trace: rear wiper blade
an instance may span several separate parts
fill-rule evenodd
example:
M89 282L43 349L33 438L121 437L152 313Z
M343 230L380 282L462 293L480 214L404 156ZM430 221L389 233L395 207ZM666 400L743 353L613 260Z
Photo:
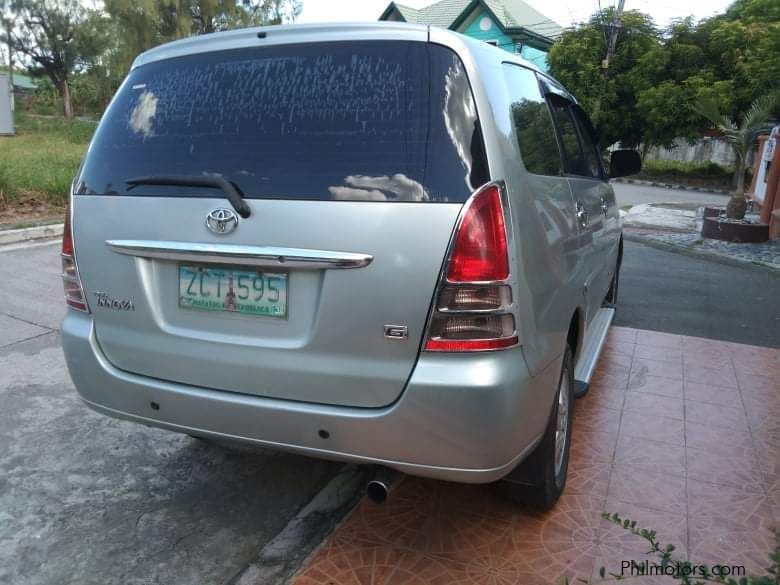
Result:
M242 218L248 218L251 214L251 210L234 184L219 176L210 175L155 175L132 178L125 181L131 188L140 185L147 185L205 187L221 189L230 203Z

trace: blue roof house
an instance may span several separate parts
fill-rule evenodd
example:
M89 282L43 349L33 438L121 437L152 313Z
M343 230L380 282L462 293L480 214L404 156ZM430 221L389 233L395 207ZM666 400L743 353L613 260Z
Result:
M547 52L554 41L563 30L559 25L521 0L442 0L421 9L414 9L392 1L382 14L378 20L407 22L441 27L459 32L497 46L508 51L519 54L542 69L547 71Z

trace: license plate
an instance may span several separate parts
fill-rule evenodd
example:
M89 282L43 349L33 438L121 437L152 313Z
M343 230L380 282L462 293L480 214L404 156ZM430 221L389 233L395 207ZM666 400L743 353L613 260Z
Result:
M230 312L263 316L287 317L287 273L274 273L251 270L209 266L193 266L179 265L179 306L183 308L222 312Z

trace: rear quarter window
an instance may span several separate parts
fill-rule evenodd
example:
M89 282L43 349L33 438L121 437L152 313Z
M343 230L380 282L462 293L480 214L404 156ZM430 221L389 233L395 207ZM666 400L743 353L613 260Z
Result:
M561 174L561 159L554 128L549 108L540 90L538 80L534 72L518 65L504 64L504 73L510 100L511 115L523 163L527 170L533 174L557 176Z
M101 121L76 186L79 194L166 196L214 196L211 190L187 187L127 186L127 179L151 175L220 175L234 183L246 198L380 201L461 202L489 178L475 104L463 64L451 49L420 42L354 41L239 49L197 54L149 63L132 70Z

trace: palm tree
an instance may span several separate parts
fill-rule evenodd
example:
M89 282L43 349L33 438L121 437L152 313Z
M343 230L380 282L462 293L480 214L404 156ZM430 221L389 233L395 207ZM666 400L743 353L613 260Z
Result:
M715 100L708 98L699 99L695 107L696 111L710 121L732 147L736 155L737 163L737 182L736 189L728 203L726 211L729 219L743 219L747 208L745 193L744 179L747 160L757 133L769 126L767 122L778 100L778 94L769 94L756 99L751 105L743 117L740 125L726 115L721 113Z

